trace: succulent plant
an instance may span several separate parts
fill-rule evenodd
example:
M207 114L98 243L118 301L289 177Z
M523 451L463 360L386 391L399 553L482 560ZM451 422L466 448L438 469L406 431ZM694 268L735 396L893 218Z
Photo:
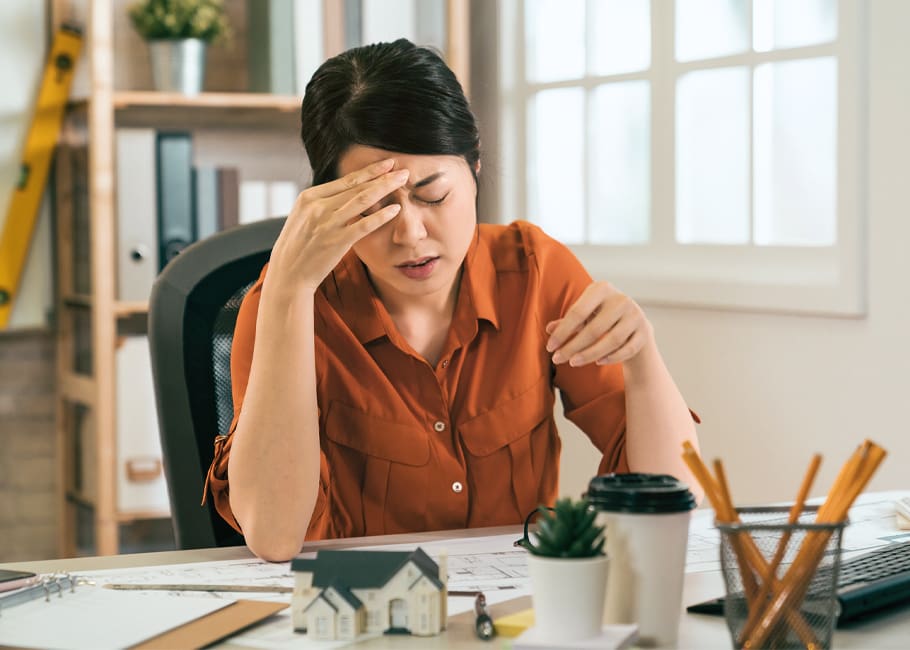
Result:
M537 543L533 544L526 536L520 544L534 555L558 558L584 558L602 555L605 539L603 535L604 528L595 524L596 512L585 499L574 501L568 497L557 501L554 508L538 507L538 521Z
M224 5L224 0L139 0L128 7L128 11L134 27L145 40L164 39L198 38L207 43L230 39L232 32Z

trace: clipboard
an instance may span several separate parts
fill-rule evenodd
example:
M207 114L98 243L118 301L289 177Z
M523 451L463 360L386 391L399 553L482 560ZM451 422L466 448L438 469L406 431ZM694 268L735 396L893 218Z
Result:
M288 607L286 602L244 600L228 601L217 599L175 599L163 593L120 592L89 584L80 577L65 574L48 574L39 577L40 583L0 596L0 646L80 648L85 647L126 647L147 650L179 647L192 648L202 647L226 638Z
M168 631L132 647L135 650L168 650L174 648L201 648L231 636L259 622L288 607L287 603L265 601L239 600L224 608Z

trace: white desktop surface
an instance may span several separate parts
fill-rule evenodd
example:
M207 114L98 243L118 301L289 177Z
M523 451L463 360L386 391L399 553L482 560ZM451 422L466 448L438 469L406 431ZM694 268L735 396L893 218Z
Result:
M94 557L0 564L0 568L27 570L43 573L57 571L83 571L248 558L253 557L245 547L222 548L163 552L103 557ZM678 648L691 649L729 648L733 645L723 617L687 614L685 606L721 595L725 591L720 571L686 573L679 631ZM862 649L891 648L905 650L910 647L910 608L905 608L845 629L835 630L833 647ZM484 642L474 638L469 614L453 616L447 632L439 637L427 638L388 636L357 643L357 647L374 648L504 648L502 641ZM325 541L305 544L303 551L322 549L398 543L417 543L434 540L514 533L518 538L521 534L520 527L491 528ZM495 617L527 606L527 598L521 602L503 603L489 608ZM231 647L229 641L220 647Z

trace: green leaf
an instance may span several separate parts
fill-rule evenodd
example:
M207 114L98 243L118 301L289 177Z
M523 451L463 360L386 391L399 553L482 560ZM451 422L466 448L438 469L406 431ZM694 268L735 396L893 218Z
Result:
M573 531L574 535L579 535L593 524L597 515L597 511L590 509L586 509L583 515L575 524Z
M572 547L575 553L589 555L593 549L593 545L600 535L601 535L602 531L599 527L592 527L582 533L576 540Z

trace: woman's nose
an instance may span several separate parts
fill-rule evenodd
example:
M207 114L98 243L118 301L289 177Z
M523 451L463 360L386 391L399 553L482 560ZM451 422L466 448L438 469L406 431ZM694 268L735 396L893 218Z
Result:
M426 238L427 234L420 210L409 204L407 200L402 200L400 211L393 221L393 242L398 245L407 246L412 246L421 240Z

